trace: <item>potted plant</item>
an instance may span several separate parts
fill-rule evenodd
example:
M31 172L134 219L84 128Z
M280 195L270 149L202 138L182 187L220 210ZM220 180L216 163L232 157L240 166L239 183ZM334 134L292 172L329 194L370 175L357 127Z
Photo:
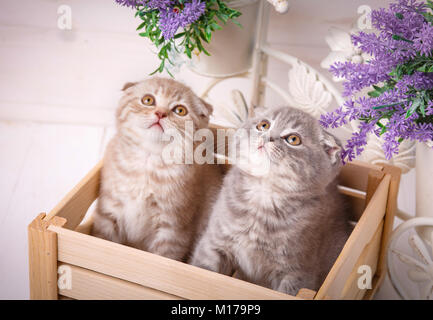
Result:
M417 216L433 216L431 207L433 172L433 6L433 1L399 0L391 4L387 9L382 8L371 12L372 25L376 30L369 33L362 31L351 36L353 45L371 57L364 61L335 62L329 69L335 76L343 78L344 94L347 98L346 102L336 110L323 115L320 120L323 126L334 128L342 126L353 120L359 120L359 128L348 141L342 154L343 161L350 161L363 152L369 135L375 135L381 138L383 149L388 160L399 152L399 146L403 141L410 140L417 142L416 168L417 172ZM354 97L365 89L369 89L368 96Z
M257 0L224 1L220 0L115 0L120 4L135 9L135 16L141 20L137 28L139 35L148 39L156 47L157 55L161 62L159 66L153 73L166 71L171 75L170 71L172 67L182 63L187 59L193 59L191 65L194 70L202 74L217 75L229 73L237 73L250 68L254 37L254 25L257 14Z

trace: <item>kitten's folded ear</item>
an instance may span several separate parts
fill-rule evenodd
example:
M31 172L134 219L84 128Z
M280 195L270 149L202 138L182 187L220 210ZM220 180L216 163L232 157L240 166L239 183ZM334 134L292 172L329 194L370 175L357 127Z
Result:
M137 82L129 82L125 83L122 89L122 91L124 91L133 86L137 84Z
M203 117L209 117L213 112L213 106L205 101L201 98L199 98L204 107L204 112L200 115Z
M329 158L330 159L333 166L339 164L341 164L341 157L342 145L338 138L337 138L333 135L323 130L322 131L321 144Z

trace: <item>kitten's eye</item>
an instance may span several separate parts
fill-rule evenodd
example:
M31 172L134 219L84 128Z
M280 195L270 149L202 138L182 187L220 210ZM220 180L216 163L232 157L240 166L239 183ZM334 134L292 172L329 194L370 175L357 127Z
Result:
M175 113L180 116L183 116L187 115L188 112L185 106L181 105L178 105L176 106L171 110Z
M143 100L141 100L144 105L149 106L155 105L155 100L153 96L151 95L146 95L141 99Z
M258 129L256 130L263 131L267 131L270 127L270 122L266 120L262 120L259 124L257 124L256 128Z
M283 139L287 140L285 141L291 145L296 146L297 146L301 144L301 139L298 135L294 134L290 134Z

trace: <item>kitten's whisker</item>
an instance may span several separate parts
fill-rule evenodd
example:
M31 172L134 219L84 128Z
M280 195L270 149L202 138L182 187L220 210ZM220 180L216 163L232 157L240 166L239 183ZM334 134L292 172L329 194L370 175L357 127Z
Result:
M214 152L213 154L216 159L222 159L229 162L230 163L234 164L236 160L236 159L231 158L225 155L219 154Z

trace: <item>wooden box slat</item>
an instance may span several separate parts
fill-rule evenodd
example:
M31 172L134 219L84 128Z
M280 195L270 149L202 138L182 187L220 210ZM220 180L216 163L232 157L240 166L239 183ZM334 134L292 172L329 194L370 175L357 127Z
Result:
M371 277L375 274L377 268L377 264L379 256L381 239L383 229L384 221L382 221L379 225L370 243L365 247L354 266L352 271L346 282L341 295L342 299L358 300L363 298L367 291L367 289L360 289L358 286L358 280L360 276L358 272L358 268L363 265L367 266L371 268Z
M371 240L377 227L384 218L388 195L389 184L391 179L390 175L386 175L379 185L370 202L342 250L334 265L331 269L323 284L316 295L316 299L323 299L327 296L333 299L342 299L341 295L344 285L350 274L363 249Z
M123 280L72 265L63 263L59 263L59 267L70 269L69 275L71 278L70 288L60 288L59 293L60 295L74 299L83 300L179 300L179 297Z
M344 166L340 175L340 192L348 199L352 209L352 219L358 222L331 270L318 292L301 290L297 298L237 279L212 272L129 247L87 235L92 221L80 225L88 209L98 196L102 162L98 163L87 176L44 218L38 217L31 225L35 226L42 218L45 228L41 237L49 237L51 249L57 249L56 259L51 258L48 264L30 258L30 269L39 271L32 273L31 289L33 297L43 298L104 299L108 298L117 299L169 299L173 298L190 299L327 299L350 299L371 298L384 276L384 255L396 208L396 203L400 170L391 166L376 166L356 161ZM52 281L56 265L67 264L72 268L74 289L68 292L61 288L58 293ZM356 284L358 278L357 269L361 264L369 265L374 275L372 290L359 290ZM34 237L29 237L31 254L44 250L43 244ZM50 273L49 279L38 279L37 274ZM66 218L66 224L57 222L53 220ZM29 234L35 234L34 228L29 230Z
M368 180L368 176L371 171L375 171L379 172L383 171L381 167L358 161L354 161L348 163L344 165L339 176L339 183L344 186L358 190L363 191L367 191Z
M186 264L144 251L55 226L50 226L49 230L57 233L58 245L58 261L74 265L161 291L186 299L273 299L295 299L295 297L243 281Z

